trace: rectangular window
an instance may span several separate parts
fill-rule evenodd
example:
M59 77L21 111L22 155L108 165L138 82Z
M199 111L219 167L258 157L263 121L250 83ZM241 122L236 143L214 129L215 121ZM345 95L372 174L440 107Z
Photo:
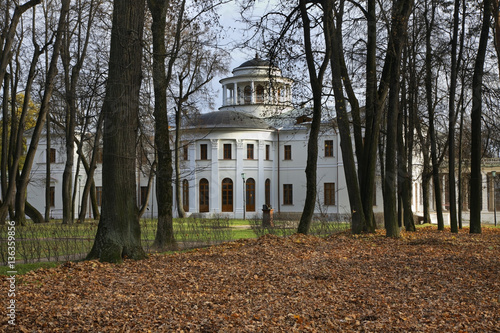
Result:
M265 158L266 160L270 160L270 145L266 145L265 155L266 153Z
M185 145L183 147L183 158L184 160L188 160L188 147L189 146Z
M293 185L291 184L284 184L283 187L283 204L286 205L292 205L293 203Z
M333 140L325 140L325 157L332 157L334 156L333 151Z
M100 186L96 186L96 198L97 204L98 206L102 206L102 187Z
M284 148L284 160L291 160L292 158L292 154L291 145L285 145Z
M227 160L230 160L232 158L231 154L232 146L231 144L224 144L223 147L223 158Z
M141 186L140 191L140 202L141 206L144 206L146 203L148 192L148 187L146 186Z
M494 210L500 211L500 186L499 175L497 174L493 177L491 172L487 174L487 193L488 211L496 211Z
M50 203L50 207L55 207L55 186L50 186L50 193L49 197Z
M200 144L200 159L203 160L207 160L208 158L207 150L208 152L207 144Z
M52 148L50 148L50 163L56 163L56 149Z
M247 144L247 159L254 159L254 145L252 144Z
M324 204L327 205L335 205L335 183L324 183Z

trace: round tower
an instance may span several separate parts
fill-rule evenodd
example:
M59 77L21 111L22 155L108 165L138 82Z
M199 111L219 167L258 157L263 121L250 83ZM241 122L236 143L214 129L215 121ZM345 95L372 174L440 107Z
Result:
M258 117L264 118L279 114L292 108L292 100L291 85L294 80L282 76L281 70L272 64L269 60L261 59L257 56L253 59L243 63L232 71L233 75L232 77L225 78L219 81L222 85L223 93L223 97L222 106L218 109L221 111L237 111Z

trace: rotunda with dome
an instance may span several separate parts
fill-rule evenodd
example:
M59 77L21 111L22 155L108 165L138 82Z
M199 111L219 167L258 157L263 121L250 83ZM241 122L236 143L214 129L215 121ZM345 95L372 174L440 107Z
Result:
M233 218L251 218L262 214L262 207L272 207L274 214L301 214L304 205L306 184L305 171L307 155L307 144L310 120L302 109L294 109L292 102L292 79L282 76L281 70L269 61L257 57L243 63L232 71L233 76L221 79L223 102L218 111L201 114L196 120L183 128L184 158L182 162L182 189L183 207L187 213L206 217L221 215ZM331 123L324 123L319 141L318 176L318 196L317 213L326 214L346 213L350 210L345 188L343 165L339 153L339 139Z

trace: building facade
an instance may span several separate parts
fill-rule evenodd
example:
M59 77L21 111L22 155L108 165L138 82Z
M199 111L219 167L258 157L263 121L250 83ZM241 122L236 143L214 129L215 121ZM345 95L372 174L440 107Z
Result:
M218 111L204 113L186 122L182 128L181 176L182 205L188 215L211 217L218 215L233 218L252 218L260 216L264 207L273 209L275 214L300 215L303 209L306 193L306 181L305 172L310 122L307 109L293 107L291 88L293 80L282 76L280 69L257 56L234 69L231 76L221 80L223 100ZM326 121L321 124L321 130L318 142L317 193L315 212L324 216L350 213L340 142L334 123ZM62 218L62 176L66 157L63 137L53 136L50 156L51 218ZM43 213L45 206L46 152L46 138L42 135L28 190L28 201ZM500 208L500 185L499 176L491 177L496 166L500 173L500 161L494 160L485 166L483 174L484 182L482 219L489 224L493 222L495 208ZM150 199L145 203L148 190L148 173L141 167L137 168L137 189L138 207L144 202L147 206L145 217L157 217L157 205L155 195L155 181L153 177ZM83 188L86 180L84 168L75 154L74 170L75 216L78 216ZM416 158L414 173L412 205L415 215L422 215L421 172ZM98 205L102 192L101 161L98 157L94 179ZM382 213L383 206L379 177L376 181L375 213ZM445 177L443 176L443 206L447 209ZM466 203L464 203L464 222L468 219ZM88 218L92 217L90 203L86 213Z

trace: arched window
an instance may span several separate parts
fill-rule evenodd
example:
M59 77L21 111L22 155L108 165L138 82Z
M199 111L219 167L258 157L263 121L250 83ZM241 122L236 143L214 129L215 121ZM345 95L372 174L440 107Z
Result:
M271 183L270 179L266 179L265 184L265 204L268 206L270 206L271 202L270 200L271 198Z
M259 103L263 103L264 101L264 89L262 85L258 85L256 88L256 102Z
M199 211L202 212L209 212L209 183L207 179L204 178L200 180L199 187Z
M253 178L249 178L246 182L246 211L250 212L254 212L255 210L255 181Z
M252 90L250 86L245 86L244 91L244 104L250 104L251 102L251 100Z
M182 202L184 211L187 212L189 211L189 183L187 179L183 180L182 187L183 192L182 193Z
M222 182L222 212L232 212L233 210L233 181L229 178L225 178Z

